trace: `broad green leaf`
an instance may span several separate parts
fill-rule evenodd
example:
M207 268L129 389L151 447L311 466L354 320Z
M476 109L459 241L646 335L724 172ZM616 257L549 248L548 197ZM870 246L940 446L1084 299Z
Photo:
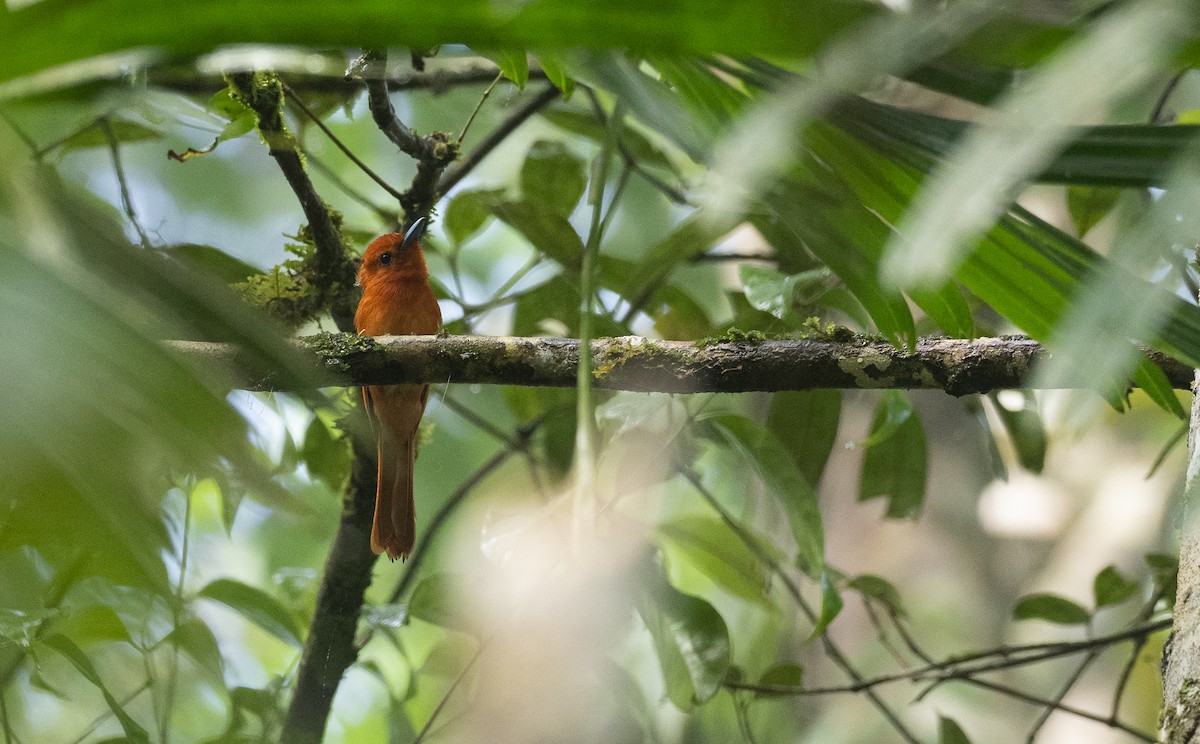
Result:
M938 734L938 744L971 744L970 740L960 726L951 718L939 715Z
M457 574L447 573L437 573L422 580L415 588L408 604L408 616L439 626L468 633L477 633L479 629L477 624L464 609L462 598L466 596L463 578Z
M228 284L234 284L242 282L254 275L263 273L262 270L215 247L201 244L184 243L171 246L163 249L167 255L179 260L197 270L205 272Z
M1155 403L1164 410L1182 420L1187 420L1187 414L1173 386L1161 368L1143 356L1138 362L1133 375L1133 381Z
M825 287L830 274L827 269L820 268L794 275L787 275L773 269L743 264L738 267L740 277L747 300L753 307L783 320L795 320L795 309L798 304L806 305L814 302Z
M326 424L319 415L313 418L306 432L301 454L309 472L312 476L321 478L334 489L340 489L349 474L351 459L350 445L349 440L343 437L335 438Z
M160 130L144 123L119 117L107 117L108 135L100 122L90 122L77 132L59 143L58 148L65 152L72 150L99 147L109 147L109 133L118 143L130 143L161 139L163 134Z
M1100 571L1095 577L1093 583L1093 594L1095 605L1097 609L1112 605L1120 604L1135 594L1139 588L1138 582L1125 578L1114 566L1110 565Z
M990 396L996 412L1004 425L1022 467L1034 473L1040 474L1044 466L1047 446L1047 439L1044 425L1036 409L1036 402L1031 393L1025 392L1024 397L1024 407L1017 410L1010 410L1001 404L996 395Z
M1174 606L1176 600L1178 569L1178 560L1176 556L1164 554L1147 554L1144 558L1153 575L1156 593L1162 593L1169 606Z
M450 200L446 207L443 223L445 230L455 244L460 245L475 235L493 215L492 208L503 200L504 191L500 189L458 191Z
M166 600L160 595L143 588L117 585L102 576L88 576L70 587L62 597L61 608L68 614L80 613L92 607L103 607L115 613L123 625L128 639L138 648L144 650L153 648L170 633L173 622L172 614Z
M597 143L605 142L607 126L592 113L578 110L572 107L559 105L547 107L542 113L540 117L562 130L583 136ZM656 144L626 121L622 123L619 133L621 146L642 166L651 166L663 168L670 168L672 164L662 147Z
M533 247L568 269L580 267L584 246L581 238L567 219L549 206L523 201L505 201L491 206L495 216L521 233Z
M196 618L189 618L180 623L166 639L188 655L212 685L221 688L225 686L223 657L216 639L208 625Z
M868 574L863 574L846 581L847 588L857 591L865 597L876 600L895 610L898 615L902 617L906 615L899 593L891 583L876 575Z
M273 636L297 648L301 646L301 631L294 616L272 596L259 589L232 579L219 579L210 583L196 595L225 605Z
M727 591L746 600L763 604L767 603L770 575L769 569L739 538L725 523L716 518L692 516L676 518L658 525L657 531L682 560Z
M449 43L467 45L474 49L502 48L567 49L579 46L662 50L677 53L779 54L799 57L819 47L832 35L882 11L870 3L817 0L802 7L780 0L733 5L707 0L660 8L650 15L641 3L581 3L574 0L555 0L483 11L476 2L444 6L409 0L387 4L350 0L333 12L328 5L307 0L288 5L289 23L281 23L276 10L220 0L188 16L187 33L181 33L176 8L131 4L126 0L105 0L83 6L23 6L0 17L0 36L10 42L0 66L0 82L70 62L131 50L148 50L141 57L200 54L231 41L228 19L239 18L237 41L247 44L305 46L319 48L430 48ZM128 55L111 61L102 59L71 69L77 79L115 73L129 63ZM80 34L77 29L108 29L104 34Z
M678 709L688 711L712 698L719 690L729 668L731 656L730 641L726 624L718 612L706 601L680 592L672 587L654 568L646 570L646 583L638 590L637 605L638 611L651 635L666 684L667 695Z
M793 663L780 663L766 670L759 679L758 684L765 687L785 687L802 688L804 667ZM755 698L769 698L787 695L787 693L760 691L755 693Z
M815 487L820 483L823 471L834 445L840 422L842 395L840 390L814 390L797 392L781 392L773 394L766 426L777 438L792 457L807 482Z
M574 91L576 82L566 72L558 55L551 52L540 52L536 55L543 71L547 77L562 93L564 99L569 99Z
M111 693L88 656L71 640L59 633L46 638L41 642L63 655L90 682L99 689L112 713L116 717L129 741L134 744L149 744L149 733L137 723Z
M797 561L803 570L814 578L820 576L824 569L824 532L816 493L804 477L789 454L775 437L767 430L749 419L731 414L721 414L707 420L721 435L725 441L736 446L755 469L784 508L799 549Z
M523 50L505 50L489 56L497 63L503 76L515 84L522 90L528 81L529 71L527 53Z
M889 518L910 518L919 515L924 502L927 470L925 433L919 417L914 410L889 438L867 449L863 459L859 485L858 501L864 501L881 497L887 500L885 515ZM882 406L876 412L875 424L882 425L887 417L886 407Z
M1121 194L1120 189L1113 187L1072 185L1067 188L1066 195L1068 211L1075 225L1078 236L1082 238L1111 212Z
M945 280L975 241L995 224L1019 188L1049 164L1070 138L1070 126L1099 110L1107 110L1166 70L1187 21L1181 1L1144 0L1126 5L1096 21L1080 41L1064 49L999 102L997 112L973 129L921 193L889 246L881 274L895 287L911 287ZM1116 68L1108 64L1114 47L1137 49ZM1113 74L1096 76L1094 69L1106 64Z
M548 140L538 140L530 148L521 169L520 178L523 200L528 203L541 205L564 217L569 217L578 203L586 186L585 167L583 161L568 150L562 143Z
M891 438L914 413L911 402L904 391L896 390L885 390L877 407L868 438L857 443L859 447L868 448L873 447Z
M822 601L821 608L813 628L809 636L809 642L825 632L829 625L837 616L843 608L844 604L837 586L837 578L831 575L831 571L827 568L821 575L820 582L822 593Z
M1091 618L1090 613L1078 604L1061 596L1044 593L1023 596L1014 607L1013 616L1016 620L1036 619L1063 625L1079 625L1088 623Z

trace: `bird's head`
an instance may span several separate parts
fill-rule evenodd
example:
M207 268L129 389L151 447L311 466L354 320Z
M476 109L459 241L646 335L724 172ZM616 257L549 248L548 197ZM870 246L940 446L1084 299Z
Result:
M427 223L426 218L419 218L405 233L390 233L382 235L371 242L364 254L358 277L358 284L365 286L372 282L391 279L408 279L413 278L423 281L427 279L428 273L420 246L420 238L424 233Z

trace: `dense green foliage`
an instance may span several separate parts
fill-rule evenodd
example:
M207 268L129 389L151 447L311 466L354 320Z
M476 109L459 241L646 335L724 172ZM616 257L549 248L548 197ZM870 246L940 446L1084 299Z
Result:
M443 132L466 159L497 130L506 136L437 202L426 252L449 332L563 336L638 335L701 342L809 334L840 341L860 333L912 347L920 336L1030 335L1055 349L1039 385L1091 388L1078 395L1001 394L963 399L894 390L691 396L434 385L417 469L419 561L377 565L359 625L361 652L335 699L326 741L498 740L663 741L977 741L1040 728L1070 674L1005 673L989 688L933 684L962 660L933 666L919 703L903 681L862 690L832 689L962 651L1030 641L1009 619L1056 623L1072 641L1144 628L1101 662L1103 701L1089 726L1154 727L1157 632L1175 596L1163 503L1182 469L1172 454L1145 493L1159 511L1122 540L1088 533L1091 497L1131 469L1142 475L1183 417L1184 405L1139 344L1200 366L1200 321L1193 269L1200 181L1194 135L1200 81L1171 75L1198 56L1190 4L1160 0L1016 16L1004 4L956 2L937 12L896 12L871 2L534 2L166 3L47 0L0 13L0 702L0 741L255 742L279 737L353 461L349 434L361 426L356 390L312 389L285 339L295 331L335 330L337 299L349 290L345 264L329 264L267 148L296 150L351 258L401 219L396 200L346 157L312 117L398 191L419 174L373 122L362 82L346 75L362 48L392 48L387 68L398 118L418 133ZM1007 537L976 519L978 495L1005 482L1077 490L1052 532ZM226 372L168 352L160 339L230 340L251 351L289 393L232 392ZM258 126L254 96L228 88L222 71L263 70L251 92L282 108L285 133ZM1102 461L1080 468L1068 445L1090 427ZM504 124L550 85L561 90L511 133ZM1032 709L1012 702L999 683L1043 701Z

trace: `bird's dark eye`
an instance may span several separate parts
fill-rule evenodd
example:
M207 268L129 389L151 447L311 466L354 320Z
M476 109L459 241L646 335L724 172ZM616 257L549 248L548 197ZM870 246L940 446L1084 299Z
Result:
M393 254L389 252L383 252L379 257L379 261L380 265L384 266L388 266L392 262Z

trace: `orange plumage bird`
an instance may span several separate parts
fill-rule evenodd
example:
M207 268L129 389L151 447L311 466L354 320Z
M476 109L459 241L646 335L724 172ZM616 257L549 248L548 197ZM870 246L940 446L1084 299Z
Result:
M428 395L428 384L402 384L398 385L369 385L362 388L364 405L377 440L378 478L376 501L370 545L375 553L386 552L390 559L405 558L412 550L415 538L415 513L413 480L417 433ZM431 335L438 332L441 322L441 312L428 281L428 272L420 244L426 221L418 219L405 233L386 234L374 240L366 249L358 277L364 292L355 316L356 331L363 336L400 335Z

